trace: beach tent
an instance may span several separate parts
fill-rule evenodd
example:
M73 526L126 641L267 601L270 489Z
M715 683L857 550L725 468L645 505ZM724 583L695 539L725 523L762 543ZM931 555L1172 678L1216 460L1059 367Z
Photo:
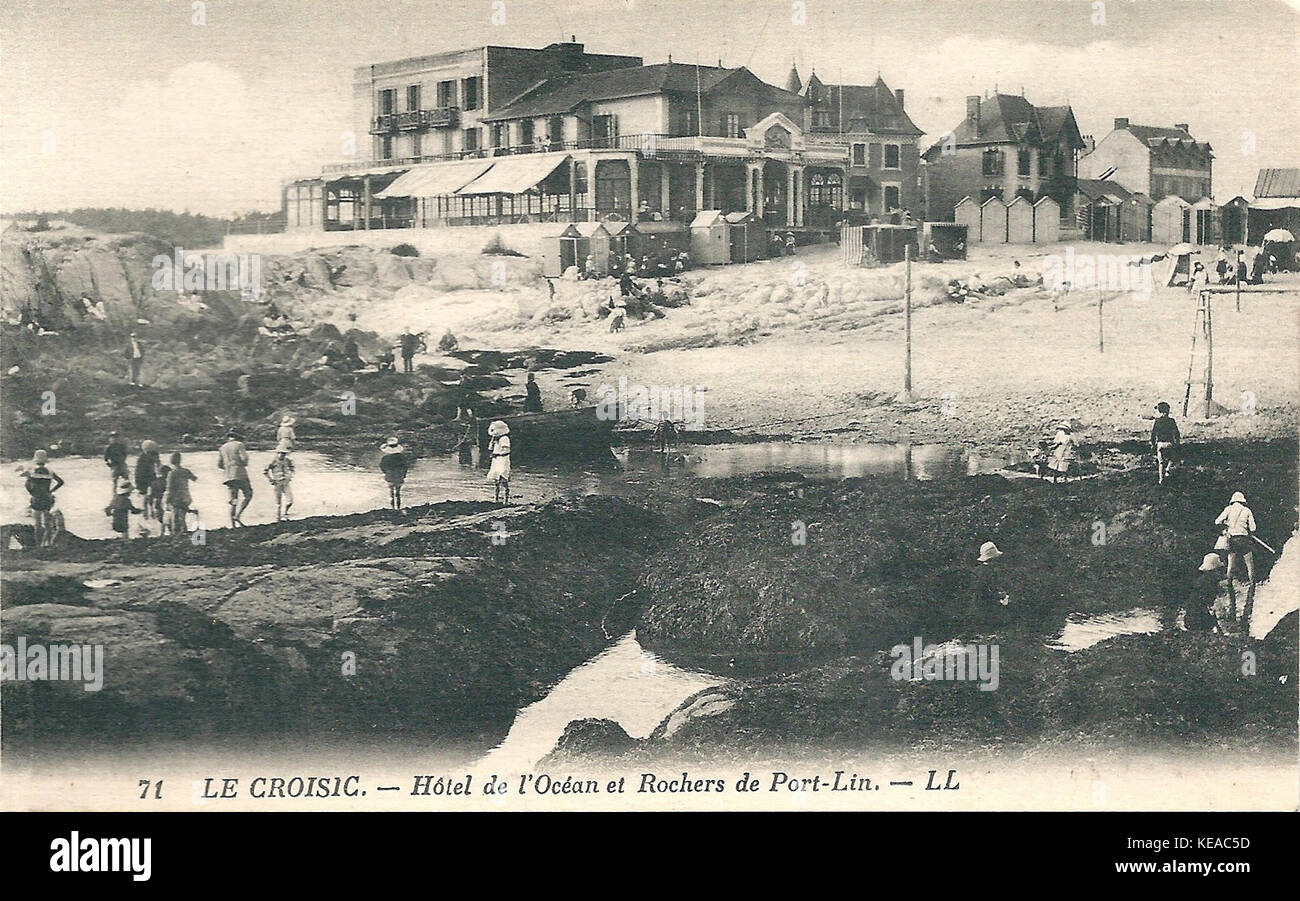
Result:
M1280 269L1288 271L1296 271L1297 265L1296 238L1292 232L1283 228L1275 228L1264 234L1261 243L1261 252L1273 255L1276 259Z
M926 249L925 258L932 262L967 258L969 228L965 224L941 222L926 222L923 227L923 239Z
M911 246L911 259L918 260L917 227L886 224L875 224L862 227L864 244L868 245L876 261L883 264L898 262L904 260L907 246Z
M1193 262L1192 257L1200 253L1199 249L1189 243L1184 242L1174 245L1168 252L1168 267L1164 283L1166 287L1189 284L1191 279Z

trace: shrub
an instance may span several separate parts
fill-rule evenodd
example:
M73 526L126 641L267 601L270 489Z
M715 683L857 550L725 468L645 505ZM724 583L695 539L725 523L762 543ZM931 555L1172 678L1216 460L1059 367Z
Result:
M524 255L506 246L500 234L495 232L492 237L482 249L480 254L487 255L525 256Z
M393 247L390 252L393 255L403 257L420 257L419 250L409 243L402 243Z

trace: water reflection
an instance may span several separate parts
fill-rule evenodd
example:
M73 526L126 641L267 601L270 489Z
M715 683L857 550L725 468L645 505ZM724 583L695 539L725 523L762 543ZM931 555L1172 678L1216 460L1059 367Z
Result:
M656 478L718 478L764 472L793 472L812 479L878 478L921 480L952 478L995 471L1018 461L1014 454L978 453L954 446L863 443L771 441L731 445L682 445L663 454L639 447L614 451L618 465L608 468L593 464L515 467L511 498L519 502L633 493L637 486ZM388 490L378 468L379 450L366 448L325 453L301 450L294 453L295 468L293 518L354 513L388 506ZM103 511L111 493L108 471L102 460L89 457L65 457L52 460L50 465L68 484L56 495L68 530L85 538L113 538L110 521ZM409 472L403 494L407 503L420 504L454 500L491 500L492 492L483 471L447 456L418 459ZM214 451L186 452L183 461L200 479L191 485L195 505L205 528L223 528L228 522L227 495ZM275 521L274 491L261 473L273 457L270 451L250 451L250 471L255 495L242 520L248 525ZM17 471L25 464L12 463L0 479L0 513L8 523L27 519L27 496ZM133 531L143 524L156 531L156 524L133 517Z
M608 719L618 723L632 738L646 738L657 725L692 694L726 680L676 667L641 649L633 631L592 659L574 669L542 699L520 710L506 738L479 763L481 769L498 771L527 771L552 750L566 726L572 721L587 718Z

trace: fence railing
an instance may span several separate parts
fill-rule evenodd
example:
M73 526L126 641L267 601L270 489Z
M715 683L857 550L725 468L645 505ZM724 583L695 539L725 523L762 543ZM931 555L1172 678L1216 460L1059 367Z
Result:
M355 170L368 170L383 166L400 167L426 163L478 159L487 159L526 154L580 150L611 150L634 151L652 159L658 153L670 154L698 153L702 136L685 136L666 134L646 133L589 138L570 141L539 141L529 144L478 148L446 153L327 165L322 170L326 173L345 173Z

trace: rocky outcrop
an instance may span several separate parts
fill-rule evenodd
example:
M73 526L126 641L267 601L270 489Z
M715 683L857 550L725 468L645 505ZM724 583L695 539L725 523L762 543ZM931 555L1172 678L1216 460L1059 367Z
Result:
M1188 446L1176 491L1162 491L1146 469L1054 486L1035 480L982 476L931 482L848 481L834 485L749 478L753 490L732 492L734 501L698 524L670 554L650 562L641 593L651 599L637 628L639 640L649 650L726 674L785 666L792 669L847 654L868 654L922 636L941 638L984 633L1054 635L1069 613L1087 614L1185 604L1195 566L1212 541L1212 522L1233 490L1245 490L1268 541L1290 534L1295 508L1295 442ZM1003 550L1002 579L1012 600L1004 618L973 608L971 598L972 569L979 546L991 539ZM1253 462L1247 473L1233 463L1244 454ZM1271 561L1262 553L1255 556L1259 575Z
M214 532L200 546L183 539L81 543L68 552L5 553L3 643L100 645L105 649L103 689L91 693L71 682L4 682L4 740L9 747L77 740L93 735L118 741L211 734L263 734L273 728L304 734L333 732L423 736L432 739L506 731L517 708L540 698L557 679L631 626L635 611L622 597L648 553L665 537L657 520L621 500L589 498L580 502L508 508L487 504L449 504L417 509L406 517L388 511ZM507 544L493 543L493 523L509 521Z
M609 719L587 718L570 722L565 728L552 752L538 764L538 768L560 763L590 762L594 760L608 760L618 758L639 746L640 742L633 738L617 723Z

